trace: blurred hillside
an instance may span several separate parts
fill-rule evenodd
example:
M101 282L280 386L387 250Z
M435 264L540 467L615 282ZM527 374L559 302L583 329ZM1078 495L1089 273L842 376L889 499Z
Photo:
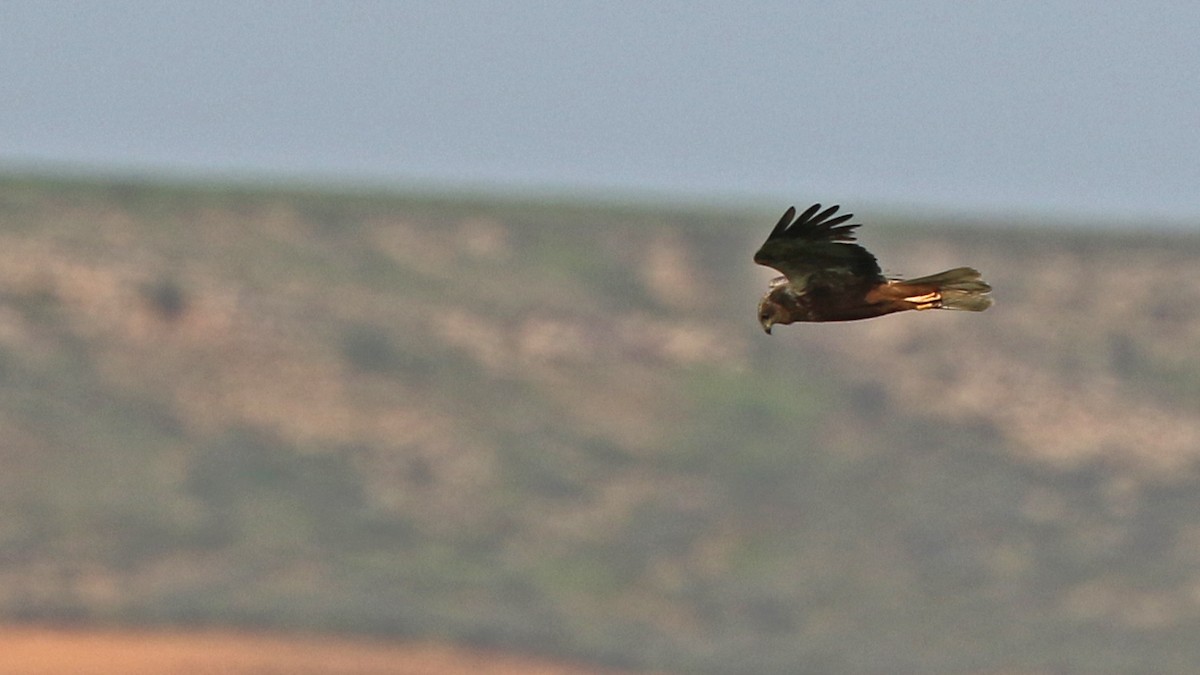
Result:
M995 286L996 307L983 315L927 311L850 324L783 327L767 338L754 320L754 306L771 272L749 263L754 249L787 203L756 214L439 197L56 181L8 176L0 188L0 620L114 624L251 626L424 638L563 656L618 667L686 672L1191 673L1200 657L1200 326L1200 236L1143 230L1138 235L983 223L962 227L864 217L860 237L891 273L917 275L970 263Z

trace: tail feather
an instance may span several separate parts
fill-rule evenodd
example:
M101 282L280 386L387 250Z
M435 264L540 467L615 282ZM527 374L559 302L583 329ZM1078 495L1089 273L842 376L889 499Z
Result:
M987 295L991 290L991 286L982 280L980 273L972 268L962 267L923 277L895 282L895 288L905 291L906 299L913 303L915 309L944 309L974 311L984 311L992 305L992 298Z

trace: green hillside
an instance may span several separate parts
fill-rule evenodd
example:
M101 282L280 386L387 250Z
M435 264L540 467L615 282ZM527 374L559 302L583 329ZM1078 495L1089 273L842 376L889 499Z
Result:
M754 306L770 273L749 258L786 203L751 212L393 194L49 180L8 175L0 189L0 619L114 624L239 625L452 640L650 670L725 673L1193 672L1200 655L1200 338L1200 235L912 222L864 213L860 238L892 273L916 275L971 263L995 286L996 307L983 315L929 311L852 324L783 327L767 338L755 322Z

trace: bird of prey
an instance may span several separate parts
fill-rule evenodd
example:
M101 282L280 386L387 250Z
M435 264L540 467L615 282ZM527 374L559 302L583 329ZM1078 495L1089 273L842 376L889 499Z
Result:
M962 267L924 277L905 280L885 278L873 254L853 242L855 224L845 224L853 214L834 216L840 206L834 205L822 211L820 204L814 204L797 217L795 207L789 207L754 257L754 262L776 269L784 275L773 280L758 306L758 320L768 335L773 325L800 321L809 322L847 321L870 318L907 310L944 309L982 311L991 306L990 287L975 269Z

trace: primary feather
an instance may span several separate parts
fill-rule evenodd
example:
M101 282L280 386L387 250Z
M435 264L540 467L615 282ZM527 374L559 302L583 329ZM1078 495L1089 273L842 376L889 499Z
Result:
M755 262L779 270L793 283L804 285L834 277L852 277L882 281L883 276L875 257L854 242L854 229L861 225L857 223L845 224L854 214L832 217L840 208L837 204L821 211L821 204L814 204L797 217L795 207L789 207L753 258Z

